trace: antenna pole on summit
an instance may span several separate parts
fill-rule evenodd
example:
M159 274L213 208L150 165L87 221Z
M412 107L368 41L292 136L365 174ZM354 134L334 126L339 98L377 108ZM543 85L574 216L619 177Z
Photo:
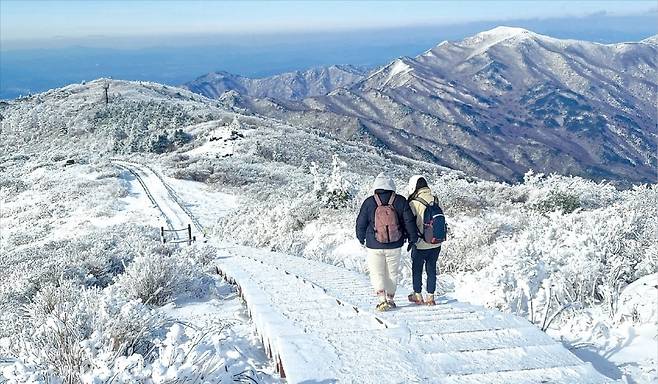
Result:
M110 86L109 82L105 82L103 85L104 93L105 103L106 105L109 104L109 97L108 93L109 87Z

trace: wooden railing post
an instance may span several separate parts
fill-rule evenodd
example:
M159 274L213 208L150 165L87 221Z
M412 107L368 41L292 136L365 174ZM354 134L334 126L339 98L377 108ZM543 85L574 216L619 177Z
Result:
M166 240L164 236L164 227L161 226L160 236L161 238L161 242L164 243L166 242Z
M192 241L192 237L191 224L188 223L187 229L188 233L188 245L191 245Z

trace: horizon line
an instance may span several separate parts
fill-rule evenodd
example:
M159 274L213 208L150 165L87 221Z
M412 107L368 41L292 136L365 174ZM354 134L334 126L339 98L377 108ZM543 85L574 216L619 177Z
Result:
M605 12L597 12L583 15L565 16L538 17L517 19L513 18L505 19L485 19L456 22L420 22L387 26L383 25L375 25L362 27L352 26L340 26L312 28L306 27L252 31L244 30L206 31L190 32L186 31L176 32L161 32L117 34L92 34L80 36L64 35L45 37L11 38L7 39L0 36L0 52L39 49L59 49L75 47L82 43L104 44L122 42L135 39L140 39L142 44L147 43L151 39L164 39L168 38L179 39L220 37L257 38L268 37L272 38L289 36L293 35L301 37L329 34L337 34L361 32L373 32L391 30L418 29L476 25L483 23L501 23L496 26L504 26L522 28L535 33L534 29L514 24L526 22L544 22L554 20L583 19L602 16L611 17L652 17L658 14L658 7L643 13L612 14ZM54 43L67 43L71 45L53 48L33 46L28 48L13 47L18 44L32 44L37 45L41 44ZM164 45L160 42L156 45L136 47L132 49L152 48ZM644 38L645 39L658 34L658 28ZM482 29L475 34L487 31L497 27ZM163 44L167 46L180 46L169 44ZM4 48L8 44L10 48Z

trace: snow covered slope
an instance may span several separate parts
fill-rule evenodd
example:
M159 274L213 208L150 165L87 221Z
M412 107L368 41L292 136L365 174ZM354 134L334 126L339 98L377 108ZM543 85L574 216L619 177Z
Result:
M69 156L79 154L102 156L114 152L152 152L159 153L172 150L187 142L189 138L178 130L186 125L218 119L226 110L207 98L182 89L154 83L103 79L98 79L82 84L75 84L26 97L0 103L0 153L33 152L49 153L53 156ZM108 103L105 102L105 86L108 91Z

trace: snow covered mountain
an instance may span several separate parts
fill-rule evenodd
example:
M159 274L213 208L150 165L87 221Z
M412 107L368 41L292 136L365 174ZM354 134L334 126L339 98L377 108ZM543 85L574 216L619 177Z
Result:
M295 123L333 132L348 132L346 137L362 141L365 137L371 142L410 157L429 161L483 177L516 181L530 168L543 172L554 172L622 182L649 182L655 179L656 147L657 45L655 36L640 42L605 45L582 41L556 39L519 28L499 27L459 41L444 42L414 58L402 57L373 72L366 78L353 85L299 101L254 99L250 93L224 95L223 101L228 104Z
M333 66L313 68L303 71L295 71L281 74L270 77L253 79L221 71L212 73L202 76L191 82L185 84L181 87L211 98L216 98L225 92L233 90L245 95L260 98L273 98L287 100L299 100L307 97L324 95L338 88L350 86L364 78L366 71L362 68L349 65L331 65Z
M181 128L189 125L219 118L226 109L217 105L214 101L185 90L156 83L100 79L80 84L73 84L46 92L1 103L0 110L0 152L4 154L48 152L54 155L60 153L64 155L90 153L103 156L112 153L143 152L165 152L190 139L182 133ZM104 95L107 87L107 103Z
M171 155L184 153L186 157L193 156L220 163L227 174L243 165L238 151L264 158L270 168L270 162L285 162L300 169L303 175L307 174L309 164L331 161L333 154L339 154L353 165L352 172L367 174L371 172L370 164L387 161L391 174L402 175L411 167L432 174L448 170L444 167L395 155L363 142L344 139L302 126L287 125L267 117L257 117L231 103L232 98L240 99L235 91L227 92L217 101L183 89L151 82L99 79L86 83L70 85L31 96L0 103L0 170L4 160L19 156L44 155L51 160L104 158L126 155ZM206 168L199 172L181 178L204 179ZM104 101L107 86L108 102ZM290 168L282 174L290 175Z

